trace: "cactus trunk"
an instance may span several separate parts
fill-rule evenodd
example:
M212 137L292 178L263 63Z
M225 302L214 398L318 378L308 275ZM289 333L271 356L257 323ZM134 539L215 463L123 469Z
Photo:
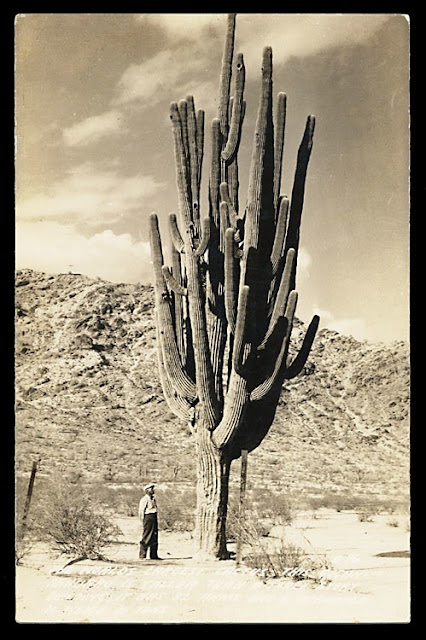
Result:
M217 451L207 430L200 427L197 434L197 503L195 527L195 539L201 553L211 557L216 557L220 559L228 559L226 540L226 520L228 500L230 468L231 460L224 454Z
M299 353L289 362L290 343L298 295L295 289L302 213L308 165L311 154L315 119L309 115L299 150L291 199L281 193L281 187L286 111L286 94L279 92L274 116L272 74L272 50L267 46L263 53L260 98L253 143L246 208L240 211L238 155L246 106L244 98L245 69L243 55L238 53L234 67L235 14L229 14L221 72L218 114L211 126L211 161L209 173L208 211L206 216L200 202L202 167L204 155L204 111L196 111L193 96L171 104L170 113L172 124L178 198L178 214L169 217L172 251L172 271L164 265L159 225L156 214L151 215L150 235L155 287L159 370L165 397L172 411L189 425L196 441L197 487L196 538L200 551L216 558L226 558L226 520L231 462L240 456L243 449L252 450L259 446L272 424L283 383L301 372L311 349L319 319L315 316L308 329Z

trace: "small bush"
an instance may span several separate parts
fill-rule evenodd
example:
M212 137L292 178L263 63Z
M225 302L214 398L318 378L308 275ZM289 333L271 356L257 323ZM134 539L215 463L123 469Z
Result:
M16 537L15 542L15 561L17 565L21 565L23 559L31 550L36 542L35 537L29 534L28 530L23 531L22 523L18 523L15 530ZM26 533L28 535L23 535Z
M358 512L358 520L363 523L366 522L373 522L374 520L374 516L375 514L373 510L365 509L361 510L363 511Z
M256 512L258 521L264 519L274 519L278 518L287 524L291 524L297 512L297 506L294 497L290 495L282 493L278 493L262 488L258 488L252 491L250 500L247 501L247 509Z
M248 552L244 556L243 560L245 565L256 570L257 575L263 579L274 578L290 578L296 580L308 579L319 583L324 581L320 570L326 567L326 562L312 559L303 549L292 543L286 542L284 534L274 545L261 534L261 528L254 515L249 515L243 523L239 523L241 539Z
M158 507L158 514L159 528L163 530L182 531L192 531L194 527L194 516L196 504L196 499L195 490L185 490L181 491L169 489L156 492Z
M117 538L121 532L99 505L95 504L80 486L61 484L54 489L46 502L44 514L40 522L40 530L43 535L52 545L55 550L78 559L104 559L103 549Z
M399 525L399 523L397 519L396 518L392 518L388 520L386 524L391 527L393 527L397 528Z

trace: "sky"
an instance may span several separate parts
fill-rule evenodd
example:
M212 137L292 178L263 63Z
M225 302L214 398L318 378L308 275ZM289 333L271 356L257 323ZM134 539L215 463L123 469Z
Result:
M227 14L33 13L15 17L15 266L54 274L73 272L114 282L152 283L152 268L148 240L148 214L156 211L167 243L167 216L178 209L169 103L193 94L196 108L206 112L202 215L206 213L211 121L217 114L217 94ZM320 314L320 326L375 343L409 339L409 184L410 154L409 73L410 18L402 14L238 13L234 53L243 52L246 69L246 113L239 157L241 187L240 202L245 203L251 150L260 89L261 58L264 45L273 47L274 97L281 91L288 94L282 192L290 196L297 152L308 114L317 117L306 188L297 281L299 296L297 316L308 323L313 314Z

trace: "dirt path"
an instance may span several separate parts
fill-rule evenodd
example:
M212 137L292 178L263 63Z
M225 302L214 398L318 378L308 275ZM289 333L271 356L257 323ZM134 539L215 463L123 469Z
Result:
M38 547L24 561L25 565L17 568L17 621L22 622L170 622L174 623L215 622L409 622L409 557L377 557L377 553L407 550L408 534L401 526L391 527L383 520L371 523L358 523L354 514L335 514L329 517L300 521L293 531L295 536L307 537L314 546L329 557L333 568L326 576L331 580L318 585L309 581L280 580L262 581L246 568L238 570L233 561L219 562L198 562L190 534L162 533L160 550L164 559L160 562L137 560L138 526L135 518L123 519L120 523L124 532L123 541L107 550L111 563L81 562L64 568L64 558L53 559L46 548Z

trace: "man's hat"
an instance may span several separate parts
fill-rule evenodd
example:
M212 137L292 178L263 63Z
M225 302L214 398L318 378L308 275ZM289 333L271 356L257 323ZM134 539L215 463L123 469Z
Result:
M155 486L154 483L151 483L147 484L144 488L144 490L148 490L147 489Z

